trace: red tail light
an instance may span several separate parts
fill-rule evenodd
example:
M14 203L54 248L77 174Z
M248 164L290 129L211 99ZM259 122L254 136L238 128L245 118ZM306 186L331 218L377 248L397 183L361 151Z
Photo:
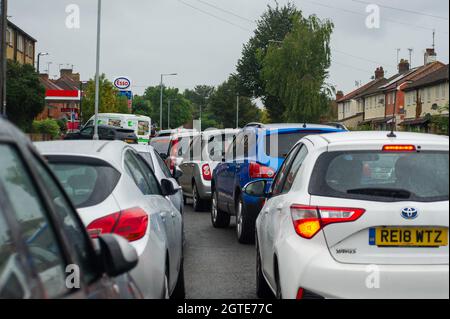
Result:
M304 290L303 288L299 288L297 294L296 299L299 300L303 299L304 294Z
M249 174L250 178L274 178L275 175L275 171L271 168L267 166L261 165L257 163L252 162L250 165L249 170Z
M413 145L387 145L383 146L383 151L386 152L414 152L416 151L416 147Z
M322 229L329 224L338 223L352 222L358 219L365 213L365 209L353 208L324 207L297 205L291 205L291 214L295 230L298 235L306 239L311 239Z
M114 233L123 237L130 241L135 241L141 239L146 233L148 225L148 216L146 212L140 208L132 208L103 217L94 221L88 225L87 229L92 238L96 238L100 235L106 233Z
M212 179L212 173L209 164L204 164L202 167L202 171L203 179L207 181L211 181Z

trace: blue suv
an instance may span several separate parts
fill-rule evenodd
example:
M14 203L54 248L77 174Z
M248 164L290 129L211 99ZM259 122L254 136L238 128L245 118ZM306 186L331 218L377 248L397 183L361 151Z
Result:
M244 244L254 243L255 222L264 202L258 199L245 195L242 191L249 182L262 179L273 180L277 171L283 163L286 156L297 141L308 135L341 132L346 130L330 126L307 124L273 124L267 125L256 123L252 123L243 128L234 138L232 143L223 157L222 162L214 169L211 187L212 195L211 222L215 228L225 228L229 226L231 216L236 216L236 230L238 241Z

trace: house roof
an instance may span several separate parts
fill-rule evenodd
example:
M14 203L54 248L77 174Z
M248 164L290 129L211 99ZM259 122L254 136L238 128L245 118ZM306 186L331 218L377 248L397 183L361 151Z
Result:
M358 95L360 95L364 92L369 89L378 82L381 80L372 80L372 81L353 91L349 93L337 101L337 103L341 103L352 99Z
M448 66L439 69L423 77L416 81L412 84L405 88L404 91L409 91L414 90L418 88L425 87L444 82L449 81L449 65L446 65Z
M441 62L437 61L432 63L410 70L412 71L405 73L404 72L404 76L399 78L397 81L392 81L392 85L386 86L385 91L391 91L396 89L399 84L403 84L407 81L415 81L420 79L429 74L434 72L436 69L440 69L446 66Z
M34 42L36 42L38 41L22 29L10 21L8 20L7 22L8 26L13 28L17 30L27 37L30 40Z
M388 80L384 78L370 82L369 84L371 84L364 90L358 93L354 98L357 99L370 94L370 92L378 90L378 89L380 86L385 84Z
M64 90L56 84L51 80L47 78L41 76L39 79L43 86L48 90Z
M54 81L56 84L64 90L79 90L80 88L80 87L79 83L78 83L71 78L66 76L64 76Z

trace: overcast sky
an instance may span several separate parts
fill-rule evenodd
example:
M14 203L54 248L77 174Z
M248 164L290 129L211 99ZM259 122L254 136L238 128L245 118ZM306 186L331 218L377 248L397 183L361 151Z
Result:
M103 0L101 71L111 79L115 76L124 75L132 79L134 93L140 94L147 86L159 84L160 73L178 72L179 76L166 79L166 84L184 89L200 84L219 85L234 71L244 43L252 36L256 21L264 11L268 4L274 4L274 0ZM432 45L432 30L436 28L436 49L439 60L448 63L449 55L449 0L292 0L306 15L315 14L321 18L330 18L335 24L335 30L332 37L333 61L328 82L346 92L355 88L355 81L368 81L378 65L384 66L388 77L396 72L396 49L401 48L400 57L407 58L409 54L407 48L413 48L413 66L423 64L423 50ZM73 64L76 72L80 72L83 81L95 75L96 0L9 0L9 13L12 21L38 40L36 52L50 52L50 56L41 58L42 70L48 69L46 63L52 61L50 76L58 74L59 64ZM402 9L402 11L381 6L381 29L369 29L365 26L367 1L381 5ZM66 28L66 6L76 3L80 9L80 29L70 29ZM280 5L288 0L279 0Z

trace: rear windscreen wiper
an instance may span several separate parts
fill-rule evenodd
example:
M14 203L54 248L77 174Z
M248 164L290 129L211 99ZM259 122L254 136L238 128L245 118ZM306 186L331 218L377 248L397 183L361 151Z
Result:
M356 194L367 195L383 197L390 197L395 198L408 199L411 197L412 193L409 191L401 189L379 188L358 188L360 189L355 189L347 190L348 195L349 194Z

